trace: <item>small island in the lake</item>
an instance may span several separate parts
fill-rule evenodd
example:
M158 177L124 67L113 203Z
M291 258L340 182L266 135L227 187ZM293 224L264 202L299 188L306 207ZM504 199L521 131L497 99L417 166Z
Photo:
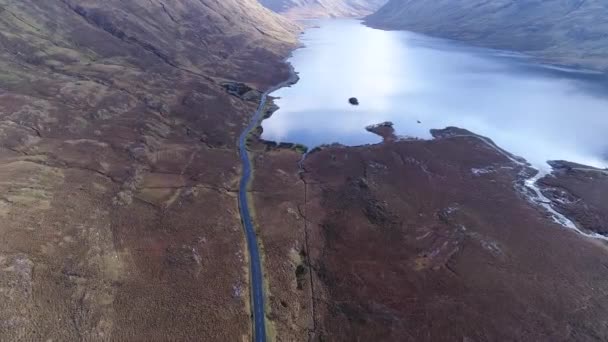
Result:
M352 97L350 98L349 99L349 103L354 106L359 105L359 101L356 97Z

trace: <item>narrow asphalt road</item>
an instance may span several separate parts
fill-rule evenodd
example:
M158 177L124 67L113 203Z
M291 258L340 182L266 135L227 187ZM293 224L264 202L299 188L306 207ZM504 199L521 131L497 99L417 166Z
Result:
M253 341L258 342L266 342L264 282L259 248L255 228L252 221L248 199L248 187L251 177L252 170L246 144L248 135L258 124L261 118L267 102L268 95L280 88L291 85L298 79L292 69L290 78L268 90L262 94L259 105L249 124L241 134L239 138L239 151L243 169L242 175L239 188L239 205L241 218L245 232L250 260L250 273L252 304L252 308L254 331Z

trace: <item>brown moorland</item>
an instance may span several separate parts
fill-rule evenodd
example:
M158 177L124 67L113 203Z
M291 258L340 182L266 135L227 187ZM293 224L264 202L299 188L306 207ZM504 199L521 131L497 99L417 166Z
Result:
M235 341L251 339L246 250L235 196L240 173L236 139L256 107L259 91L288 77L289 68L279 62L295 46L294 27L251 0L107 1L0 1L0 307L0 340L188 340ZM372 340L424 341L487 340L595 341L608 339L608 256L605 244L556 225L542 208L531 203L521 183L529 170L471 133L452 129L437 132L435 140L399 140L383 125L384 144L356 147L330 146L313 151L302 163L299 148L280 148L253 140L250 145L255 171L250 195L264 255L270 334L277 340L365 341ZM569 166L542 180L544 190L557 209L591 232L607 216L601 197L605 185L603 171Z
M598 240L586 238L553 222L545 211L532 203L523 187L523 180L530 170L509 158L476 136L463 130L435 131L437 139L388 141L378 145L355 147L330 146L314 151L305 159L302 171L296 168L300 155L293 151L259 150L256 160L255 203L262 240L268 251L266 264L273 265L270 285L272 310L275 314L279 336L309 336L322 341L592 341L608 339L608 329L604 319L608 314L608 257L605 244ZM314 299L312 303L304 297L311 293Z
M0 340L182 340L194 337L209 341L234 341L251 338L248 291L247 254L235 196L240 172L236 140L256 107L256 97L247 100L227 94L223 82L239 81L261 90L288 77L288 68L279 63L295 44L295 27L252 0L106 1L82 0L15 1L1 0L0 5L0 239Z

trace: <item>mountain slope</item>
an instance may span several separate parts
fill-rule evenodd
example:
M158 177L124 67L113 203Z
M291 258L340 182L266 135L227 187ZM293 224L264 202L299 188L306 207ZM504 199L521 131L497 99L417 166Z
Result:
M55 46L77 52L86 48L99 55L94 58L111 58L132 53L144 51L169 65L213 76L222 76L226 74L225 68L236 65L244 73L247 69L242 60L260 48L267 48L273 43L295 44L291 30L296 29L291 24L259 6L255 0L235 1L207 0L203 1L181 0L169 6L159 1L154 2L141 0L125 2L115 0L102 2L91 0L83 1L57 0L46 3L37 3L32 6L27 1L15 3L4 0L3 10L3 31L16 37L38 55ZM117 41L130 45L127 50L115 46ZM128 63L149 63L131 58Z
M608 68L608 25L604 19L608 14L608 3L598 0L504 0L490 1L478 0L434 1L412 0L391 0L381 9L366 19L367 24L377 28L410 30L440 37L461 40L477 45L526 52L559 63L583 66L602 69Z
M251 102L227 93L222 83L237 80L263 89L288 77L288 68L280 62L295 44L294 26L252 0L177 0L165 3L155 0L107 1L77 0L20 1L0 0L0 236L0 340L92 340L186 340L195 336L207 341L233 341L251 338L246 251L235 194L240 170L236 141L256 107L255 95Z
M369 14L380 8L387 0L259 0L262 4L276 12L281 13L289 17L296 18L336 17L357 17Z

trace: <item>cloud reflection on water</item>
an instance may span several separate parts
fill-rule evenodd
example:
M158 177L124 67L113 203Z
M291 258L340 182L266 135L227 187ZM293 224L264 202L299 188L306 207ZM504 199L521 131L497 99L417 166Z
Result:
M388 32L368 28L353 20L329 20L320 22L320 28L307 30L302 39L306 47L296 51L290 61L302 77L296 85L277 91L272 95L282 97L275 102L282 108L264 123L264 139L302 143L310 147L333 142L354 145L379 142L380 138L365 131L364 126L384 121L393 121L398 134L429 139L429 129L456 126L490 137L502 147L525 158L538 167L546 167L545 160L564 159L601 167L608 166L605 156L608 143L608 94L605 76L591 73L577 73L569 69L553 68L537 65L520 55L476 48L405 32ZM347 99L352 96L359 97L361 106L349 106Z

